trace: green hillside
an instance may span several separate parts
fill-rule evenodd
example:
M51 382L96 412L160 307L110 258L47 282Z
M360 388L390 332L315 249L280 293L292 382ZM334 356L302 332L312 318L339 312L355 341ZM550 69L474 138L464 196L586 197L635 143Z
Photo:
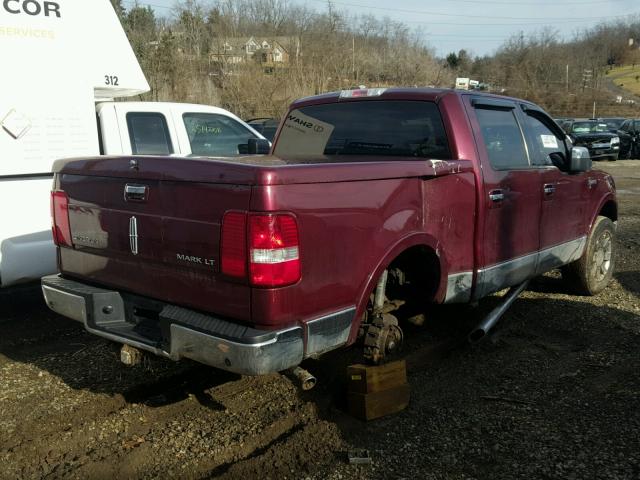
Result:
M635 66L627 65L629 66L616 67L609 71L608 76L615 85L625 90L634 95L640 96L640 65L633 65Z

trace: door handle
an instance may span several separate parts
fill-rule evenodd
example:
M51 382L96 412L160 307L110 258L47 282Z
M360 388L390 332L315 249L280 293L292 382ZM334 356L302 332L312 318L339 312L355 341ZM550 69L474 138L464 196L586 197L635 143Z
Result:
M503 201L505 197L503 191L499 189L495 190L493 190L489 192L489 197L492 202L497 203L498 203Z
M552 195L554 192L555 194L556 189L555 185L551 184L545 184L543 188L544 194L547 195Z

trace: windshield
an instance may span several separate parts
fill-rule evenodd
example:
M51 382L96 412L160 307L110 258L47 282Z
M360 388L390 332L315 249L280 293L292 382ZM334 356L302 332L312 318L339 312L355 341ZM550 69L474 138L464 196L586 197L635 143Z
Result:
M191 147L192 154L200 156L234 156L248 153L248 139L259 138L238 121L224 115L204 113L184 113L183 118Z
M622 124L625 120L626 119L622 118L620 119L604 119L603 122L607 124L608 129L612 130L616 130L619 129Z
M397 156L442 159L450 158L449 146L439 110L433 102L415 101L357 101L315 105L305 107L291 111L285 120L274 153L278 155L344 155Z
M585 121L587 122L575 122L572 127L572 133L597 133L608 132L609 129L606 123L591 122Z
M247 121L248 124L262 135L269 141L273 141L279 125L279 120L273 119L257 119L253 120Z

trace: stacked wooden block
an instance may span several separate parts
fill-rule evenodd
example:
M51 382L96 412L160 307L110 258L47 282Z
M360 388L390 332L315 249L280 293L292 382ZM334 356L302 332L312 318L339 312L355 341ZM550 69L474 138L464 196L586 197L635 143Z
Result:
M406 367L405 361L401 360L378 366L371 366L358 364L349 366L347 370L348 378L348 407L351 415L364 420L370 420L398 412L407 407L409 400L409 386L407 382Z

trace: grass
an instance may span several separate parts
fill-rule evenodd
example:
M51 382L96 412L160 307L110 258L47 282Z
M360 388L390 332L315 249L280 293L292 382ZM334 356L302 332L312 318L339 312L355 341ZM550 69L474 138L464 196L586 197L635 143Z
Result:
M628 91L629 93L640 96L640 65L633 66L627 65L628 66L615 67L608 72L608 77L612 80L614 84Z

